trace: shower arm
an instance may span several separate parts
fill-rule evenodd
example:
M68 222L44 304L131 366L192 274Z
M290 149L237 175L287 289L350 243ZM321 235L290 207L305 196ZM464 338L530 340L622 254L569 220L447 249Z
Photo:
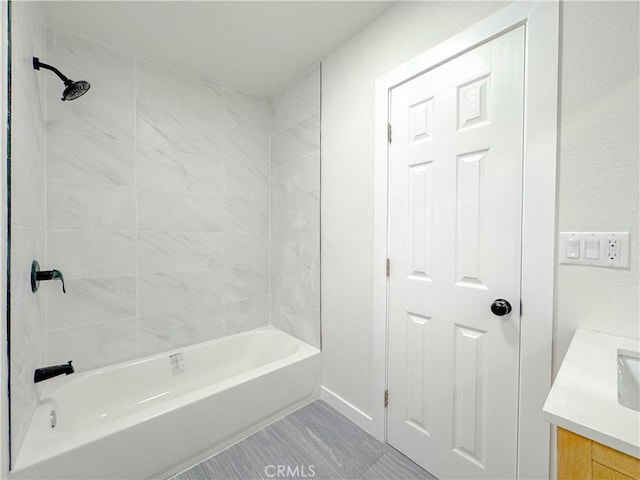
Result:
M65 85L69 85L72 81L56 68L52 66L47 64L41 63L37 57L33 57L33 68L39 71L41 67L48 70L52 71L63 81Z

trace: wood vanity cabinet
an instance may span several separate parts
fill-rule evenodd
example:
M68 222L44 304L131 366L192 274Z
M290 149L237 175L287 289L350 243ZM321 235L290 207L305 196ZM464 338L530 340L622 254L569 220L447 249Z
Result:
M557 431L558 475L558 480L640 480L640 459L631 456L569 431L558 427Z

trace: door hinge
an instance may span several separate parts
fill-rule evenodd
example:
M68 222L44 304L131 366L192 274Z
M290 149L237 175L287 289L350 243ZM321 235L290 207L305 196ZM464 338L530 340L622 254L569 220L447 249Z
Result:
M389 392L387 388L384 392L384 407L387 408L389 403Z
M388 124L388 143L391 143L392 141L392 126L389 122Z
M390 277L390 260L388 257L386 260L386 276L389 277Z
M523 310L523 304L521 299L519 304L520 310L520 316L522 316Z

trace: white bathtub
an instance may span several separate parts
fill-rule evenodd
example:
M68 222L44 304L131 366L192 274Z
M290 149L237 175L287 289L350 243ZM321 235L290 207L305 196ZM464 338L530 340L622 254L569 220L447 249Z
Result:
M166 478L212 455L297 408L319 397L320 351L272 327L265 327L141 359L87 372L48 380L23 444L13 466L11 477L17 479L125 479ZM182 359L172 355L182 353L183 368L173 366ZM56 427L51 427L51 410L56 415Z

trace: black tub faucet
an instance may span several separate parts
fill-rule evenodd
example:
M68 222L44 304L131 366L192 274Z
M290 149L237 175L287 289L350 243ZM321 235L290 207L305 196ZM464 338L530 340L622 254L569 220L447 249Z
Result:
M46 367L39 368L35 369L34 376L34 383L37 383L59 375L65 374L68 375L74 373L74 368L72 365L72 361L68 361L68 363L64 364Z
M53 280L60 280L62 283L62 287L63 293L67 293L66 292L63 275L60 271L55 269L53 270L40 271L40 267L38 262L35 259L32 263L31 272L31 286L32 292L36 292L38 290L40 281Z

